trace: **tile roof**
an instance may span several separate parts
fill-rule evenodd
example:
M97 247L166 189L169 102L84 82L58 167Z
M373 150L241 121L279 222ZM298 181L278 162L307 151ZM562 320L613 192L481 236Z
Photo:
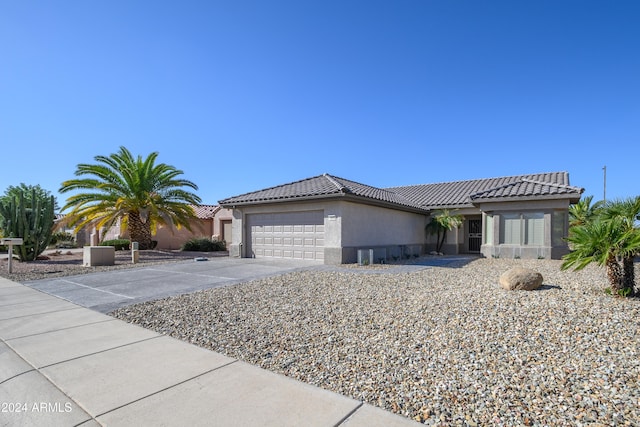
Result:
M564 197L574 199L579 199L583 189L569 185L569 176L567 172L553 172L549 173L532 174L470 180L389 188L415 201L425 208L431 209L435 208L471 206L475 202L501 199L518 200L524 200L532 198L543 198Z
M225 199L218 202L224 206L243 205L283 201L310 200L331 197L346 197L365 201L388 204L411 209L428 210L440 208L473 206L473 202L496 200L526 200L532 198L564 198L579 199L583 189L569 185L569 177L567 172L554 172L550 173L533 174L460 181L386 188L386 189L374 187L326 174L321 175Z
M537 197L557 195L576 195L579 199L582 189L562 184L536 181L531 179L523 178L522 180L504 185L504 186L475 193L469 196L473 202L477 201L509 197Z
M218 205L191 205L192 209L193 208L197 218L202 219L209 219L214 218L216 212L222 208ZM65 220L66 214L61 214L59 213L55 215L55 221L60 221Z
M192 209L193 208L196 215L199 219L209 219L214 218L215 214L221 207L217 205L192 205Z
M236 196L219 201L220 205L227 206L282 201L306 200L330 197L338 197L359 198L365 200L396 205L421 210L422 208L413 201L394 191L374 187L327 174L321 175L269 188Z

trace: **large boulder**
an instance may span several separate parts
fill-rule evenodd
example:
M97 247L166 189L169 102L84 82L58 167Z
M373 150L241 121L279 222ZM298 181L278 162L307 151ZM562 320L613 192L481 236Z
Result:
M518 267L509 270L502 274L499 279L499 283L502 288L506 290L534 290L540 288L543 282L543 276L539 273L530 269Z

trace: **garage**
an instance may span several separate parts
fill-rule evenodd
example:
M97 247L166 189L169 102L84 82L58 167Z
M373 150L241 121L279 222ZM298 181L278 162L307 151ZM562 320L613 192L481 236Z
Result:
M247 255L255 257L267 257L312 260L324 260L324 212L321 210L309 211L270 213L251 214L247 215Z

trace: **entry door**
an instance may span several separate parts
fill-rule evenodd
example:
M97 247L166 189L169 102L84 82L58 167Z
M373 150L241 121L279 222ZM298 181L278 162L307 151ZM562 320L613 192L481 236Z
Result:
M222 226L222 238L226 243L228 247L232 242L232 221L230 220L223 220L222 222L221 220Z
M482 239L482 219L470 219L467 221L468 239L468 251L473 253L477 252L479 253L481 249Z

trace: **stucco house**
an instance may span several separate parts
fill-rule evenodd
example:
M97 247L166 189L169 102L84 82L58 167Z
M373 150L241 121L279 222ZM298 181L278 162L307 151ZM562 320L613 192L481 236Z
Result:
M326 174L236 196L219 201L221 207L233 210L232 241L227 242L231 257L276 257L321 260L326 264L356 263L359 250L373 250L376 254L373 260L425 253L435 249L435 239L426 234L425 228L432 216L443 208L464 216L463 226L448 233L443 252L449 254L474 253L489 257L520 258L559 258L569 251L564 239L568 230L568 207L580 200L583 189L570 185L568 172L543 173L388 188L378 188Z
M173 225L165 226L162 225L157 228L156 233L152 238L158 242L156 248L173 250L178 249L188 240L195 237L205 237L230 243L232 239L232 211L217 205L194 205L193 208L197 218L191 225L192 231L187 230L185 227L178 229ZM122 230L119 224L112 227L107 230L103 230L99 238L101 240L109 240L123 238L128 238L128 233ZM86 228L77 233L76 240L79 246L90 244L90 235L94 230Z
M232 212L229 210L217 205L199 205L193 207L198 220L192 226L192 231L187 230L185 227L178 229L174 226L162 226L158 227L157 232L153 239L158 241L157 249L178 249L188 240L195 237L205 237L217 240L230 242L232 239Z

